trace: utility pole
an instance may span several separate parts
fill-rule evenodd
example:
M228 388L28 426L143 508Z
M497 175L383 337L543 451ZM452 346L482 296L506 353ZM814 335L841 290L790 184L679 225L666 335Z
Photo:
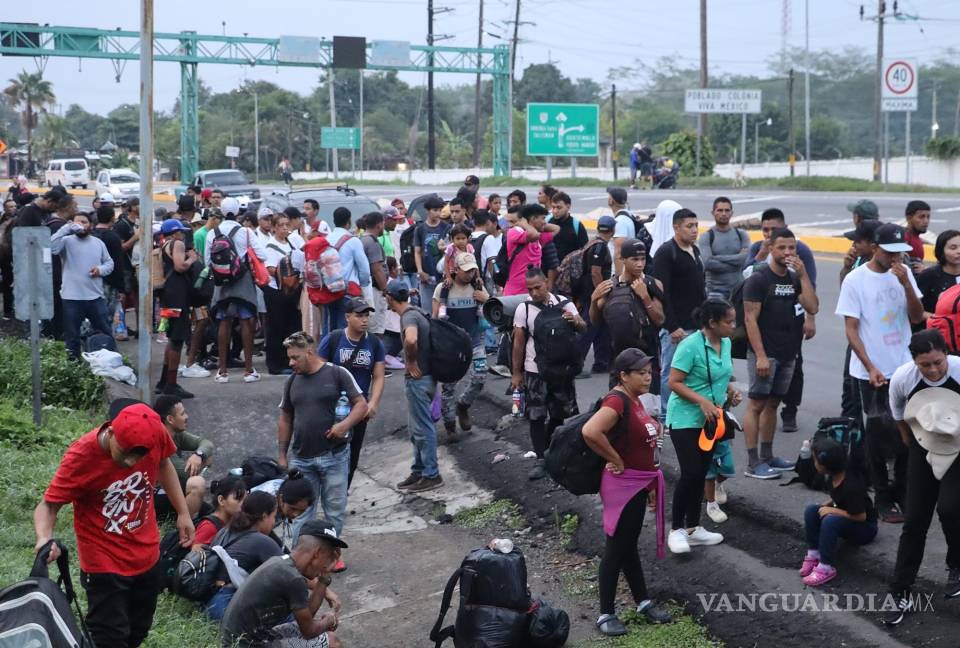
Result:
M428 130L428 168L431 170L435 169L436 159L436 155L434 103L434 75L433 71L434 61L434 54L431 48L428 57L428 65L432 68L428 72L427 110ZM434 19L434 7L433 0L428 0L428 29L427 44L432 48L434 44L434 31L433 27Z
M937 118L937 95L939 82L936 80L933 81L933 87L931 111L931 139L936 139L939 130L939 126Z
M480 117L481 97L481 75L479 71L477 72L475 85L474 136L474 154L473 158L474 166L479 169L480 161L481 137ZM483 30L484 0L479 0L478 38L477 45L478 49L482 48L483 40ZM477 58L477 65L478 71L482 63L482 54L478 53Z
M958 90L958 94L954 117L953 136L957 138L960 133L960 90Z
M518 42L518 33L520 22L520 18L521 0L516 0L513 37L512 36L511 59L511 65L510 69L511 73L511 81L514 77L516 55Z
M141 178L140 213L140 225L141 237L138 243L142 260L138 273L139 290L138 333L138 386L140 399L148 404L153 402L151 370L151 334L153 323L153 295L151 277L152 236L146 234L151 225L153 213L153 181L154 141L153 137L154 79L153 69L154 57L154 0L141 0L140 53L140 103L139 118L140 154L139 169Z
M790 68L787 83L788 111L788 159L791 177L795 176L796 149L796 145L794 121L794 69Z
M254 91L254 118L255 122L254 143L255 183L259 184L259 121L258 94L255 88Z
M616 98L616 85L612 83L611 94L612 118L612 144L611 144L613 151L612 155L613 165L613 179L615 182L618 178L618 169L619 151L617 147L617 121Z
M335 89L334 91L335 79L334 70L331 66L328 70L329 99L330 111L330 123L332 128L336 128ZM331 149L332 165L334 179L338 179L339 168L338 155L338 148Z
M885 0L878 0L878 13L876 17L878 28L875 79L874 108L874 141L873 180L879 182L881 177L882 134L881 123L881 95L884 24L886 5ZM861 5L861 18L863 10Z
M705 89L708 85L707 44L707 0L700 0L700 87ZM707 116L703 113L698 113L697 122L697 127L696 174L700 176L701 170L701 158L702 138L706 137L708 132L708 125Z
M804 108L805 112L804 116L805 122L805 159L806 175L810 177L811 171L811 142L810 93L810 63L809 40L809 0L805 0L805 55L804 66L805 70L804 91L805 95Z

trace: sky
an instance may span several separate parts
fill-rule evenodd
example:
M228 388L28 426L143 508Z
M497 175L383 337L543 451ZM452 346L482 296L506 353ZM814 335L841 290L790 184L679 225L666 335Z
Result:
M694 67L699 63L699 0L652 2L645 0L521 0L517 76L527 65L552 61L570 78L588 77L605 84L608 68L633 65L638 59L650 64L663 55ZM276 37L282 35L329 37L340 35L426 44L427 0L274 0L270 3L227 0L155 0L155 28L159 33L192 30L202 33ZM765 74L767 58L781 51L783 0L708 0L708 42L710 73ZM49 58L44 76L52 81L60 111L77 102L88 111L105 114L122 103L138 103L138 64L129 62L116 81L116 71L110 61ZM900 0L900 12L920 16L924 20L888 22L885 38L887 54L917 59L921 63L938 58L948 47L960 47L960 0ZM18 2L7 7L2 20L109 29L139 30L138 0L98 0L83 4L56 0L36 4ZM853 0L809 0L810 48L814 50L859 46L875 52L877 24L859 19L860 2ZM217 92L229 91L247 80L267 80L305 95L318 83L318 71L307 69L271 69L200 64L199 77ZM435 0L435 6L454 10L436 15L435 34L454 37L436 44L476 46L479 0ZM509 42L516 0L485 0L484 31L503 37L499 40L485 33L484 45ZM180 90L179 66L173 62L155 64L155 107L169 112ZM804 45L804 0L791 0L789 45ZM32 59L0 56L0 84L22 70L37 70ZM472 82L473 76L450 74L436 76L439 85ZM415 85L424 83L424 74L404 73L401 78ZM866 14L877 13L877 0L867 0Z

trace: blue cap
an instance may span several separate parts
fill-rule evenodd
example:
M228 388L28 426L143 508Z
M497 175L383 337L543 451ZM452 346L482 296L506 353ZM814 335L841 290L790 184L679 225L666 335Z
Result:
M616 221L614 217L607 215L605 215L600 217L597 223L597 232L613 232L616 226Z
M188 232L192 230L189 227L185 225L178 219L165 219L161 225L161 232L165 237L179 231L183 231Z
M500 217L498 220L498 225L500 229L507 229L509 226L509 222L506 217Z

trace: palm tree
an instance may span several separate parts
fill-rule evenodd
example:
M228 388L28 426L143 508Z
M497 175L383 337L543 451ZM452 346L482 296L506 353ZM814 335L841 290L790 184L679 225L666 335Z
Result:
M10 80L10 85L3 90L5 94L22 107L22 120L27 133L27 168L28 174L32 173L32 130L38 124L37 112L45 112L44 106L54 101L55 97L51 82L42 78L42 72L30 73L23 71L15 78Z

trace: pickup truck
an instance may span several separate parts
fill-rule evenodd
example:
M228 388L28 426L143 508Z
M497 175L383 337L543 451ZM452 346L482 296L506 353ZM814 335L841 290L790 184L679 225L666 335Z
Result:
M258 207L260 202L260 191L258 187L250 182L241 170L234 169L216 169L201 171L195 175L191 184L198 186L202 189L211 189L218 188L224 191L225 196L237 198L241 208ZM175 192L177 197L186 191L186 186L180 185Z

